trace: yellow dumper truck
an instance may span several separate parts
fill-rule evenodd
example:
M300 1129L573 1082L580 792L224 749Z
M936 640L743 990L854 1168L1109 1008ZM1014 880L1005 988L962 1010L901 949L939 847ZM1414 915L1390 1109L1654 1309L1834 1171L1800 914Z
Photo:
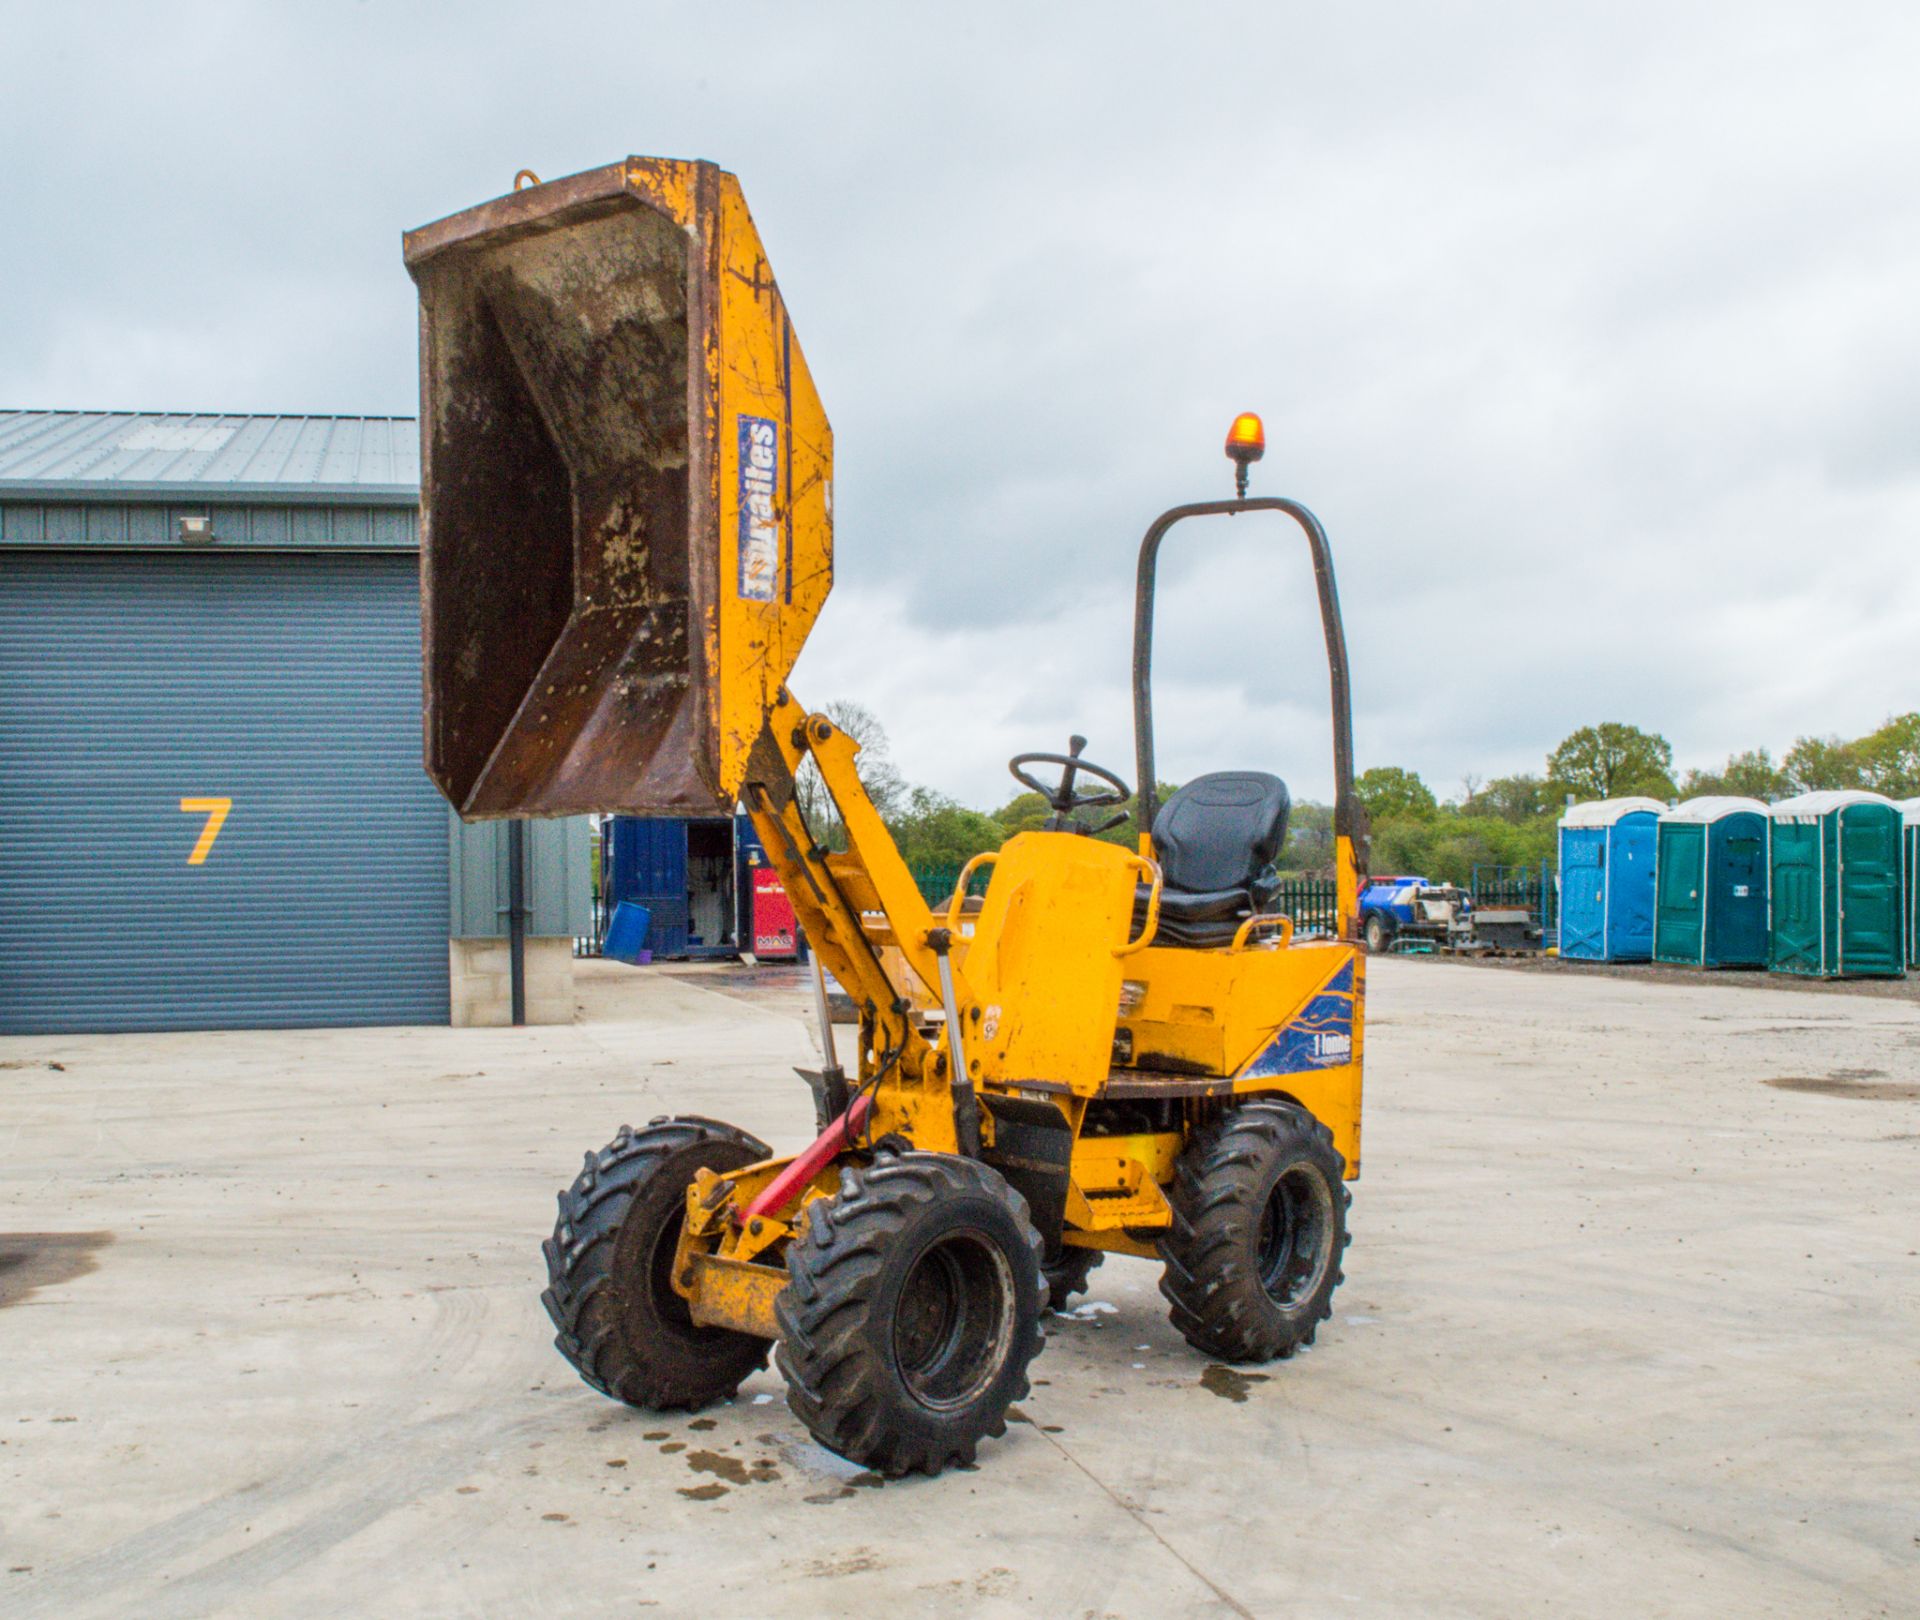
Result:
M691 1408L727 1397L774 1352L794 1411L820 1443L890 1476L968 1463L1023 1393L1049 1302L1063 1303L1107 1252L1156 1260L1175 1325L1202 1354L1235 1363L1281 1359L1311 1341L1342 1275L1348 1191L1359 1168L1365 962L1353 939L1366 826L1353 792L1346 654L1328 540L1312 513L1288 499L1245 497L1247 470L1263 449L1257 417L1233 423L1237 498L1174 508L1151 524L1139 554L1133 674L1138 792L1080 751L1018 755L1012 772L1050 802L1047 824L974 861L942 909L926 902L860 780L856 743L786 684L833 581L832 432L737 179L709 163L631 158L549 184L536 183L407 234L404 255L420 296L426 768L465 817L714 812L744 806L817 955L858 1006L856 1048L843 1068L822 1008L817 1140L783 1155L738 1126L687 1116L620 1130L560 1196L544 1296L561 1352L595 1390L645 1408ZM1273 904L1290 799L1278 776L1250 768L1204 775L1157 803L1150 665L1157 556L1176 524L1282 515L1308 540L1332 676L1338 926L1311 938ZM795 805L795 773L811 758L840 811L847 847L821 848ZM1131 800L1138 836L1131 848L1092 837Z

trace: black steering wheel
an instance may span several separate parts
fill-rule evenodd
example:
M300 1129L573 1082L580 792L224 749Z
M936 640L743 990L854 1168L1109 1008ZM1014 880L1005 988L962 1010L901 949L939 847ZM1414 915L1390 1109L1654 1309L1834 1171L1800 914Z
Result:
M1082 826L1072 818L1080 811L1108 808L1124 804L1133 797L1131 787L1114 773L1084 760L1081 756L1087 739L1077 735L1070 738L1070 752L1065 755L1041 752L1020 754L1009 761L1009 771L1022 786L1044 798L1053 813L1045 824L1047 831L1063 830L1096 835L1120 825L1129 818L1124 810L1094 827ZM1025 768L1036 763L1061 766L1059 785L1050 788L1033 777ZM1077 778L1083 774L1107 785L1104 789L1091 793L1077 792Z

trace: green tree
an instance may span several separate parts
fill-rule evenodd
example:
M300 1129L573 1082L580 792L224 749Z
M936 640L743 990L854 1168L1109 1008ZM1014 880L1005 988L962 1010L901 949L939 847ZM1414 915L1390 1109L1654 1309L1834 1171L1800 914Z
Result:
M1582 799L1600 799L1637 794L1666 799L1677 793L1671 774L1672 749L1665 738L1624 723L1610 722L1582 728L1568 736L1547 758L1549 791Z
M856 766L861 782L883 819L902 804L906 791L904 780L893 762L885 729L873 712L851 700L834 700L825 704L822 712L859 745ZM825 848L842 849L846 847L846 833L836 806L811 755L803 760L795 779L795 798L810 832Z
M1401 817L1430 817L1437 809L1436 797L1416 773L1399 767L1381 766L1363 771L1355 781L1355 793L1375 822Z
M1867 786L1865 767L1855 745L1836 736L1820 737L1804 736L1797 740L1781 762L1784 770L1797 792L1831 789L1861 788Z
M1334 858L1333 815L1331 807L1309 801L1294 803L1291 809L1287 839L1275 864L1278 871L1290 876L1319 877L1332 876Z
M985 851L998 849L1007 833L994 817L966 807L930 789L916 786L905 793L903 805L889 819L889 826L901 854L910 867L957 866Z
M1852 745L1860 761L1867 787L1897 799L1920 796L1920 712L1892 717L1879 728Z
M1743 796L1767 801L1786 796L1795 791L1792 779L1784 768L1773 761L1768 750L1761 748L1732 754L1719 771L1688 771L1679 786L1683 796L1728 795Z
M1496 778L1470 792L1460 809L1465 815L1490 817L1514 823L1525 823L1555 808L1549 797L1547 784L1538 775L1524 773L1512 776Z

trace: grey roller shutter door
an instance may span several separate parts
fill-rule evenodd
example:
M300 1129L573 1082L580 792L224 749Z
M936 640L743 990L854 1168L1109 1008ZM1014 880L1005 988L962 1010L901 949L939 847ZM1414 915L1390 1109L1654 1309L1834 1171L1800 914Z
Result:
M0 553L0 1030L16 1033L444 1022L448 1015L448 811L421 769L417 567L413 555L345 555ZM232 805L198 865L191 860L211 817L181 800L223 800Z

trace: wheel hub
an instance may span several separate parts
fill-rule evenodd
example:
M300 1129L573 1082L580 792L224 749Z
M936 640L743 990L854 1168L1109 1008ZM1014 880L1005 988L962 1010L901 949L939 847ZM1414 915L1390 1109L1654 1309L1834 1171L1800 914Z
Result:
M1261 1216L1257 1251L1262 1283L1271 1300L1288 1310L1313 1295L1331 1259L1331 1237L1333 1229L1332 1194L1324 1179L1305 1166L1293 1165L1278 1177Z
M892 1328L894 1358L905 1386L919 1403L936 1410L962 1406L977 1397L997 1374L1011 1346L1013 1285L1010 1268L997 1246L976 1233L950 1233L932 1244L918 1257L902 1286Z

